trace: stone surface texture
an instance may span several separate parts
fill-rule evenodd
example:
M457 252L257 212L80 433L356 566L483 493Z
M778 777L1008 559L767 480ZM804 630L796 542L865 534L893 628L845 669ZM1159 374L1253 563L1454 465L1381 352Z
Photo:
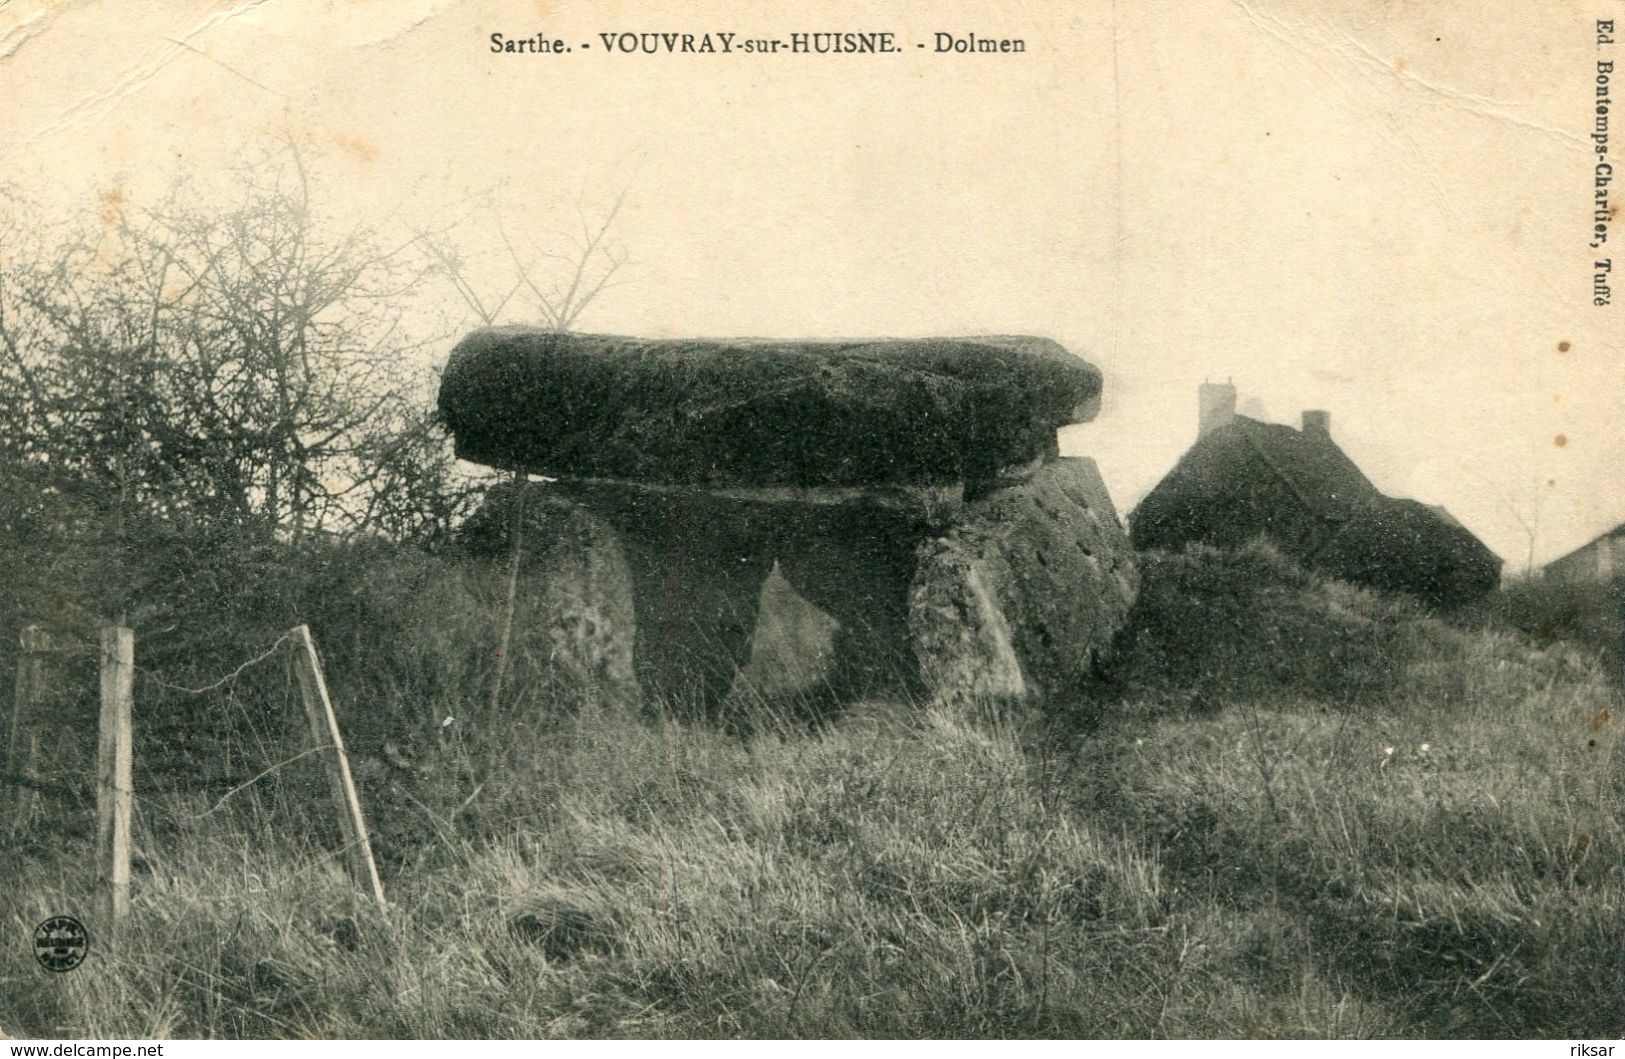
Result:
M554 689L580 701L593 701L616 708L632 708L641 696L634 670L635 600L633 573L620 536L606 520L539 483L526 487L522 509L522 564L527 584L539 586L539 597L527 602L527 620L541 625ZM471 551L501 563L510 558L518 491L511 482L492 488L485 503L463 528L462 541Z
M1073 458L1047 462L1025 481L995 491L968 507L952 531L923 545L910 594L909 626L926 691L938 703L973 702L987 698L1069 700L1083 693L1126 620L1139 586L1132 552L1093 459Z
M845 341L655 340L557 333L534 328L508 327L474 331L455 348L444 372L438 407L463 459L542 475L701 486L856 486L985 481L1004 468L1053 453L1057 427L1094 418L1100 402L1101 374L1096 368L1047 339L1017 336Z
M560 672L688 717L715 719L750 694L795 693L828 703L891 695L953 703L1062 701L1083 693L1127 613L1138 587L1131 550L1093 460L1058 458L1054 430L1096 413L1100 373L1047 339L999 338L851 342L649 341L504 328L475 332L455 350L441 392L441 408L463 458L557 478L529 487L525 545L547 571L541 609ZM492 555L502 553L514 492L504 485L464 534Z

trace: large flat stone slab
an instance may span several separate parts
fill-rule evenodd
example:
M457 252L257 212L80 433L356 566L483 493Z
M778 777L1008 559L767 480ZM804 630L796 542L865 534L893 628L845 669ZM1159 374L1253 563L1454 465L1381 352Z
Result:
M1055 454L1057 427L1094 418L1099 406L1101 372L1051 340L1016 336L845 341L661 340L556 333L526 326L476 330L454 349L443 378L438 405L462 459L561 478L596 478L706 487L839 487L989 482L1002 470Z

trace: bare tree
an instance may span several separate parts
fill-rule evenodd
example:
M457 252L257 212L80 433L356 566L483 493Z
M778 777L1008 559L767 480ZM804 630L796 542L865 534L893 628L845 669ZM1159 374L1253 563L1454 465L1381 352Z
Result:
M1523 573L1527 576L1532 575L1535 568L1534 561L1546 493L1552 482L1543 474L1536 474L1529 478L1521 490L1505 480L1495 480L1477 471L1464 467L1467 473L1477 480L1518 525L1525 539L1526 549Z
M451 286L466 309L482 326L493 326L507 319L532 323L561 332L569 331L604 290L614 287L629 258L612 235L630 189L622 189L597 218L585 200L574 204L574 229L539 235L505 217L503 210L488 200L463 217L437 229L412 228L414 242L439 275ZM496 235L509 259L507 273L495 280L477 275L453 233L459 228L487 226Z
M531 240L531 250L543 260L560 267L561 277L545 287L536 281L537 268L521 254L498 215L498 230L514 264L516 275L532 296L534 309L543 324L558 332L569 332L580 315L612 281L626 262L625 253L607 238L621 211L627 192L623 189L597 224L589 221L582 205L577 203L576 214L579 230L565 241L569 244L562 250L549 249Z
M522 252L498 210L487 207L494 226L509 257L513 272L500 283L500 292L481 297L480 287L447 228L432 232L417 229L413 234L419 246L457 293L467 310L484 326L497 325L522 290L528 292L532 319L555 332L568 332L582 314L615 279L627 260L624 252L610 237L628 193L624 187L601 217L592 221L583 202L575 207L576 230L543 243L531 236L522 236L530 252ZM509 663L523 554L529 476L517 468L512 475L512 505L506 590L490 696L491 709L498 708Z
M0 264L0 406L11 428L6 443L13 461L119 495L118 512L140 510L222 526L256 526L297 538L312 528L408 535L444 529L456 507L447 444L428 412L433 378L416 356L444 335L412 336L405 315L430 271L411 243L390 250L368 229L336 225L319 215L305 162L290 143L279 156L243 168L236 198L221 208L205 208L193 189L181 187L152 209L110 206L99 225L13 243L19 210L9 210L8 255Z

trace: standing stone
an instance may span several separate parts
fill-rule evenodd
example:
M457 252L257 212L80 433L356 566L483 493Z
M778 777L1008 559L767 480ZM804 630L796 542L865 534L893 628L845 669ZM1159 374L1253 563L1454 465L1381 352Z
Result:
M923 545L919 570L911 594L909 621L921 679L936 705L975 704L1026 700L1031 689L1014 650L1014 637L974 552L949 539L940 538Z
M975 704L988 700L1032 700L1062 704L1083 692L1138 594L1138 580L1130 548L1093 459L1073 458L1044 463L1026 481L995 490L968 506L952 531L923 545L910 596L909 625L927 693L939 704Z
M749 661L762 587L774 563L758 524L737 502L695 491L665 491L625 485L567 482L559 484L616 528L630 569L635 627L635 669L648 705L668 708L685 717L713 717L724 701L737 674Z
M537 649L545 654L550 693L562 704L595 703L616 708L632 708L640 698L633 667L635 621L632 573L617 532L605 521L544 483L527 483L525 489L522 528L522 585L540 588L534 604L526 603L522 620L540 633ZM505 564L511 555L517 489L511 482L491 487L485 502L460 531L463 547L491 562ZM515 643L534 637L516 629Z
M633 667L634 637L633 577L625 555L613 530L602 520L574 505L572 510L540 557L541 587L538 611L555 678L568 688L577 689L582 700L619 708L633 708L640 698Z

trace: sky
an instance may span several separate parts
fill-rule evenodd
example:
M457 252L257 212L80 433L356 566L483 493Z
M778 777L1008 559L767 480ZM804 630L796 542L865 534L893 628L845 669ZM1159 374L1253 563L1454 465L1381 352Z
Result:
M544 239L626 195L612 232L628 263L577 323L580 329L653 336L838 336L1031 333L1053 337L1104 370L1107 399L1097 420L1063 432L1063 451L1095 457L1124 514L1163 476L1195 437L1197 384L1225 378L1278 421L1295 423L1305 407L1330 410L1334 436L1384 491L1445 505L1509 563L1543 562L1625 520L1625 353L1619 306L1593 307L1590 262L1594 19L1620 11L1612 0L1499 4L1495 20L1457 0L1271 0L944 2L445 2L430 0L83 3L13 0L0 6L0 173L51 209L82 209L115 191L126 202L152 201L180 175L228 201L231 162L291 138L313 161L318 196L336 216L392 231L451 223L479 282L496 291L507 262L485 204L523 235ZM891 30L904 47L893 55L618 55L603 50L601 32L735 32L737 41L830 31ZM936 54L936 33L1025 40L1023 54ZM491 55L490 33L563 39L567 55Z

